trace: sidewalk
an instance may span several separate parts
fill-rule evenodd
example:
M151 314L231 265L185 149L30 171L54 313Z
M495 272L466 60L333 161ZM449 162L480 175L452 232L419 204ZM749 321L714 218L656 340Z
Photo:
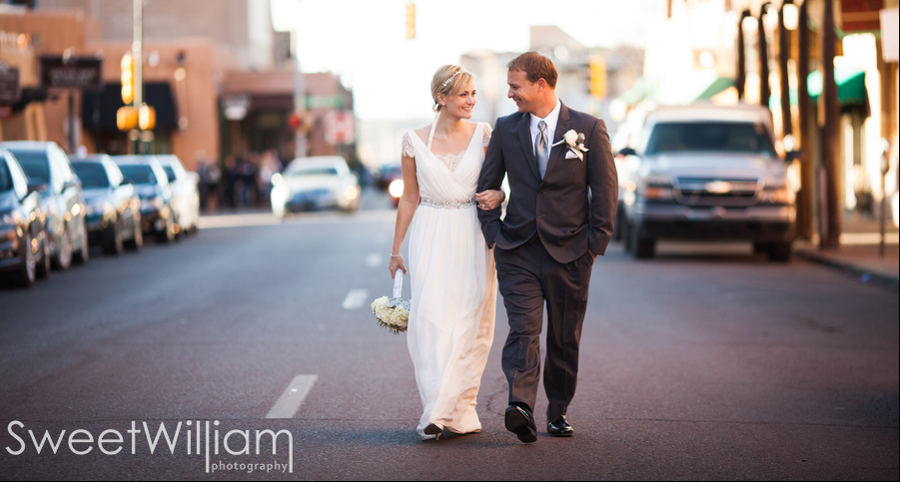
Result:
M900 250L898 230L889 219L886 228L886 244L884 257L879 256L879 244L880 238L878 221L869 219L855 219L848 217L844 222L840 248L833 251L820 251L816 245L808 241L798 241L795 245L795 254L801 258L837 269L859 278L862 282L880 285L896 291L900 291Z

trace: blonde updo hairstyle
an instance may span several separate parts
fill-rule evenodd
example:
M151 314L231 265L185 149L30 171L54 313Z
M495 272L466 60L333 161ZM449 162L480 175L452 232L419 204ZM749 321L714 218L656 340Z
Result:
M436 112L440 112L441 108L438 98L439 93L445 97L450 97L459 93L469 82L473 80L473 75L457 65L448 64L443 66L436 71L433 77L431 87L434 104L432 109Z

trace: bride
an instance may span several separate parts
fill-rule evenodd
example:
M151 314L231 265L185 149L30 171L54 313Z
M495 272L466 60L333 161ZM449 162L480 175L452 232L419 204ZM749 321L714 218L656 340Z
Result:
M402 140L402 170L404 190L398 206L394 239L389 268L393 278L397 270L408 271L400 251L403 241L409 231L409 265L412 293L408 333L408 346L423 407L417 431L423 440L437 439L444 430L456 433L480 432L481 425L475 409L478 390L493 338L496 302L497 282L493 256L483 239L476 209L495 209L506 197L502 191L475 192L491 131L489 124L469 122L476 101L473 75L453 64L439 68L431 81L436 119L432 125L405 133Z

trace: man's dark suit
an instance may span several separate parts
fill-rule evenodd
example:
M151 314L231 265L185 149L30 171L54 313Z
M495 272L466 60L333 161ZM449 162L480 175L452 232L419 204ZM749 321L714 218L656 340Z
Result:
M478 211L483 233L489 245L494 247L500 289L508 313L510 332L503 351L502 365L510 385L509 400L511 404L527 404L533 411L538 388L540 368L540 335L543 323L543 306L546 299L548 313L547 344L544 383L549 402L547 416L550 423L565 414L575 392L578 362L578 349L587 302L588 288L594 256L604 254L612 233L617 204L617 175L605 124L592 116L567 108L563 103L552 143L560 141L569 129L584 134L587 149L583 161L576 158L565 159L569 149L564 143L551 149L545 177L541 180L530 131L531 114L517 113L498 119L486 155L478 185L478 192L500 188L504 175L508 175L511 193L504 221L500 220L501 210Z

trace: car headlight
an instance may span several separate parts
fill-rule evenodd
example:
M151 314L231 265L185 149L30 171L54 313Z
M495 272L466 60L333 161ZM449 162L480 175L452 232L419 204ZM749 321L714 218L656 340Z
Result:
M670 187L648 186L644 191L643 195L645 199L659 200L674 199L674 194L673 189Z
M388 188L388 191L391 197L399 199L402 195L404 190L404 183L402 179L398 179L391 182Z

